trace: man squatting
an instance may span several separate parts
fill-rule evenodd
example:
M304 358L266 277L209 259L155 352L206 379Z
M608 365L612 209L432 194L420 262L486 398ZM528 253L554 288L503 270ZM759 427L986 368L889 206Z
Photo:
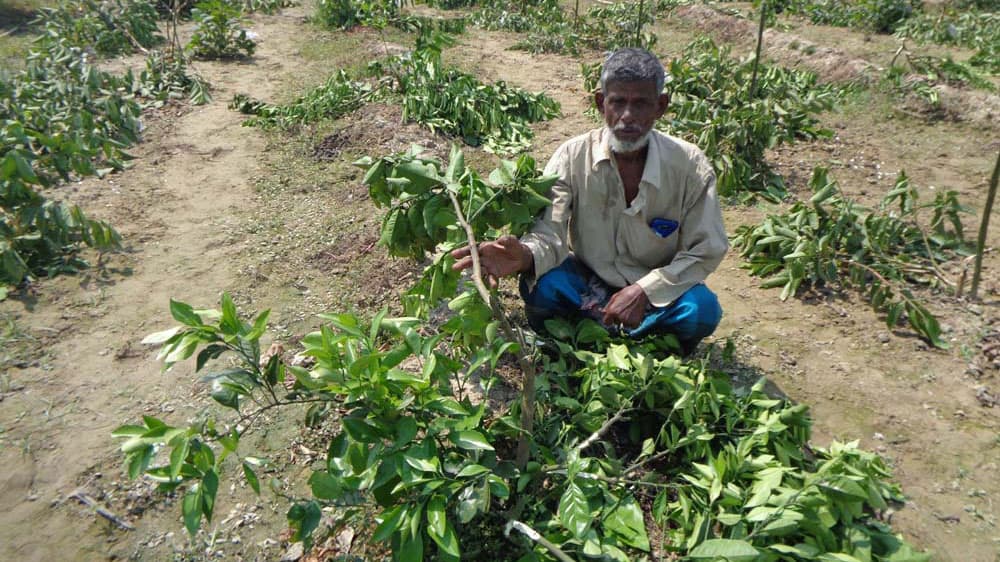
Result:
M665 73L660 61L647 50L629 48L614 52L605 61L595 102L606 126L573 138L559 147L546 166L545 173L559 176L548 195L553 202L521 239L509 235L478 245L483 274L493 285L499 277L519 274L529 325L540 331L545 319L555 316L574 318L589 317L633 337L662 333L675 334L685 355L716 328L723 314L717 298L704 284L705 278L718 267L728 249L712 165L697 146L652 129L668 107L669 96L663 92ZM455 269L472 267L469 247L454 251Z

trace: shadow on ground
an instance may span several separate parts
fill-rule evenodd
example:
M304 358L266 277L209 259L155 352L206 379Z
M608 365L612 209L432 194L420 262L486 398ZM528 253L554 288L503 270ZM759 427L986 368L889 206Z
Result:
M4 3L0 5L0 36L9 35L19 35L31 32L32 27L31 22L35 19L38 14L36 10L29 8L11 5Z

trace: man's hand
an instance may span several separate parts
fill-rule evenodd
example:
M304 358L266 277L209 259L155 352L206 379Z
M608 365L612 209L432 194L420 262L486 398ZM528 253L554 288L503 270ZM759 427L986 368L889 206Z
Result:
M479 243L478 248L482 272L485 280L491 287L495 287L499 278L512 275L530 270L533 263L533 258L529 248L512 235L506 235L494 241ZM471 248L467 246L451 252L452 257L456 259L456 263L452 266L454 270L462 270L472 267Z
M649 300L642 288L635 283L620 290L612 296L604 309L603 323L608 326L621 325L631 329L637 328L643 320Z

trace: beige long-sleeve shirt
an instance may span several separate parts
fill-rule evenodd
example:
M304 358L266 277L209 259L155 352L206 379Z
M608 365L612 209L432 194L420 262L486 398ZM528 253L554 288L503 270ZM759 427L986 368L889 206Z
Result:
M695 145L656 131L652 132L645 166L637 194L630 206L626 206L623 185L610 150L608 129L601 128L571 139L557 150L546 166L545 173L559 176L549 195L553 202L522 240L532 251L535 279L562 263L571 252L610 286L620 288L637 282L654 306L667 306L718 267L729 247L715 188L715 176L710 162ZM680 224L677 230L663 239L649 225L654 218L670 219Z

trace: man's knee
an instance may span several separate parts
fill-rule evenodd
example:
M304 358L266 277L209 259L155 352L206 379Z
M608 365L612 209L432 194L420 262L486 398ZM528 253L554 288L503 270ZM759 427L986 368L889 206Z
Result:
M712 334L720 322L722 315L722 309L716 295L702 283L691 288L680 297L677 304L680 310L676 318L677 323L674 328L681 339L697 341Z
M722 309L717 297L705 284L698 284L693 287L681 297L687 301L687 305L691 307L691 319L700 324L710 325L714 328L721 321L722 313Z

